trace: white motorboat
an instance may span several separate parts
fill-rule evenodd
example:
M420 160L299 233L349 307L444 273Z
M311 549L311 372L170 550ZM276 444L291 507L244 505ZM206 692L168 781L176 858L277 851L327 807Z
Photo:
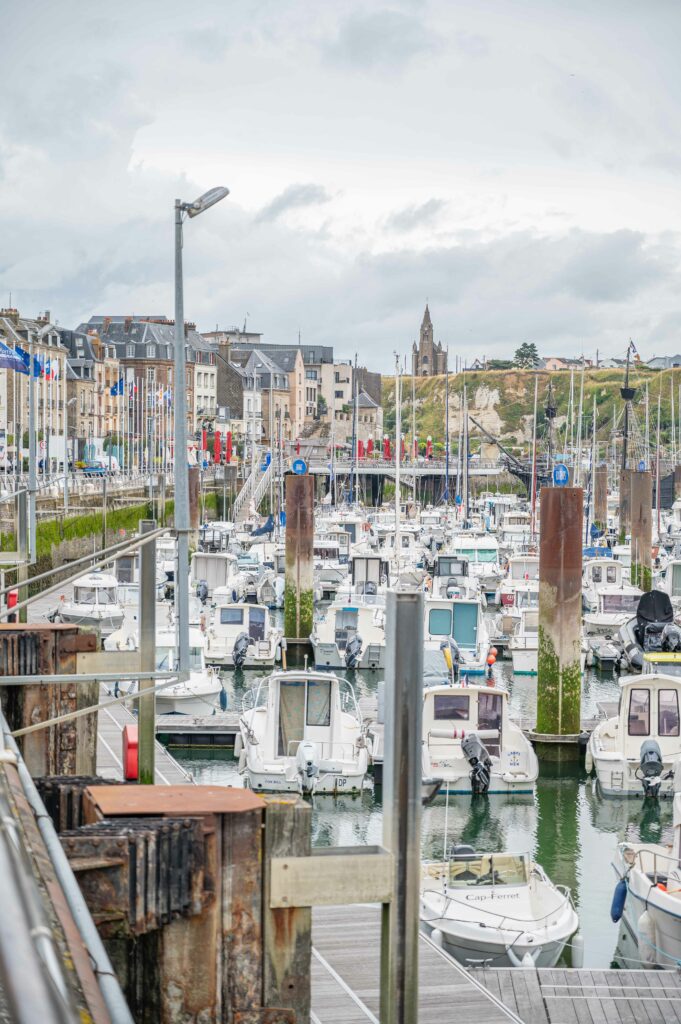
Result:
M427 862L422 865L420 913L423 928L453 957L465 966L518 967L554 967L566 944L579 928L579 922L568 888L553 884L544 871L528 854L493 853L478 854L469 846L455 846L446 862Z
M156 710L158 715L171 714L210 715L216 710L217 699L223 687L216 670L206 665L206 643L205 636L199 628L189 626L190 680L172 684L156 694ZM156 639L156 667L158 671L172 671L178 668L178 656L176 632L174 628L157 630Z
M450 674L449 657L446 651L453 657L455 670L462 676L486 674L490 643L488 631L480 599L461 599L431 598L424 601L424 672L427 678L447 680Z
M331 674L308 671L274 672L259 683L240 719L240 735L237 739L240 769L250 787L255 790L314 794L355 793L362 789L368 766L368 757L363 732L361 715L351 684Z
M535 582L538 588L539 572L539 557L531 555L510 557L506 577L501 581L498 602L504 609L514 607L516 603L515 598L515 593L518 588L526 589L525 584L529 582Z
M190 583L197 591L204 590L206 596L210 596L218 588L227 588L232 591L234 602L243 599L245 592L245 578L238 567L237 558L233 553L223 551L217 552L201 552L197 551L191 556L190 577Z
M104 573L99 570L95 570L79 578L74 582L72 599L61 596L58 606L52 614L62 622L98 628L102 636L106 636L120 628L124 618L124 611L118 596L118 581L114 575Z
M676 793L673 802L673 842L671 846L641 843L623 842L619 844L613 862L613 867L619 880L613 901L613 917L618 920L620 913L625 926L637 944L640 961L651 967L677 970L681 957L681 794Z
M596 595L596 609L588 612L584 615L584 630L586 635L610 637L617 636L620 630L636 613L642 592L639 588L622 582L619 586L608 584L601 586Z
M582 603L584 612L592 612L598 609L598 594L604 586L615 586L619 588L623 582L623 565L611 557L599 557L586 560L583 567L582 584Z
M466 556L469 560L470 574L478 578L481 588L487 599L491 601L495 600L501 577L501 571L499 563L499 546L497 540L488 533L476 533L464 531L453 537L452 553L458 556Z
M208 663L239 668L273 668L275 661L280 654L282 630L274 626L270 612L267 606L247 603L236 604L231 601L231 593L223 588L218 588L213 595L215 607L212 622L207 632L207 644L206 659Z
M431 593L433 597L450 598L460 597L470 599L481 599L486 607L486 600L480 588L478 576L471 576L469 569L469 559L463 555L439 554L433 568Z
M310 637L316 667L375 669L383 668L385 663L385 605L375 601L373 594L362 597L356 595L347 600L342 594L338 600L327 608L313 624L313 631Z
M681 611L681 559L670 559L665 568L664 572L660 574L657 580L657 589L667 593L670 599L676 615Z
M533 793L538 775L538 761L531 743L509 716L507 692L493 686L444 684L425 688L423 699L422 750L422 773L424 778L442 778L442 792L459 793L487 792L510 794Z
M586 758L587 771L595 771L601 792L607 796L670 796L681 789L681 733L679 707L681 691L681 679L667 671L680 663L681 656L673 654L644 655L644 675L621 677L618 715L598 723L589 739Z
M538 626L539 610L534 608L526 608L521 610L519 623L516 631L509 640L509 649L511 653L514 674L527 674L536 675L538 670Z

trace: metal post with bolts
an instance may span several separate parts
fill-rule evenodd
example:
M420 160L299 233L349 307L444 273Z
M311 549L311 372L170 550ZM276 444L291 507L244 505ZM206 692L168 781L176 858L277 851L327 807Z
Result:
M423 638L423 597L422 593L390 591L387 597L387 615L386 634L388 638L385 691L385 756L383 780L383 846L395 856L394 902L382 906L380 1017L381 1024L418 1024L418 966L419 898L421 854L421 785Z
M156 544L153 539L140 548L140 672L154 672L156 668L156 596L155 592L156 562ZM138 742L139 782L145 784L153 784L155 779L155 708L154 679L149 678L139 682L140 691L150 689L150 694L140 698L138 717ZM140 520L139 527L140 536L151 532L156 529L156 520Z
M28 566L29 562L28 553L29 544L28 537L27 494L23 489L16 495L16 515L19 562L17 568L17 580L19 585L18 603L25 601L28 597L28 588L26 584L28 577ZM27 607L23 607L18 614L20 622L27 622Z
M186 423L186 364L183 299L182 238L182 202L176 199L175 208L175 340L174 363L175 395L174 446L174 522L177 539L177 574L175 580L179 665L180 672L189 673L189 533L190 529Z

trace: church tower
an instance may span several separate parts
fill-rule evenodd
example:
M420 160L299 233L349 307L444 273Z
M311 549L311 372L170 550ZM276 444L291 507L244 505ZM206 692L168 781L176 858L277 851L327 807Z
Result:
M434 344L433 335L433 327L428 304L426 305L420 330L419 344L414 343L412 349L412 373L416 376L431 376L445 373L447 360L446 352L440 342Z

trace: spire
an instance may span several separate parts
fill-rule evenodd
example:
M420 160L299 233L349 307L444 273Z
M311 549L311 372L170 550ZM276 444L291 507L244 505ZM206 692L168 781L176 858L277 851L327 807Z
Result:
M426 303L424 314L422 322L422 328L429 326L432 326L431 316L430 315L428 303Z

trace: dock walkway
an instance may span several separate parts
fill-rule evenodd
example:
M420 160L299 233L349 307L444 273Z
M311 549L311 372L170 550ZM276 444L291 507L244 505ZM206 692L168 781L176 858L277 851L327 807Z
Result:
M123 782L122 741L123 728L129 724L136 724L137 720L130 710L122 703L105 708L100 708L98 714L97 737L97 775ZM194 781L190 774L176 761L160 743L156 740L155 779L156 784L171 785L186 784ZM100 692L100 699L110 696L103 686Z

